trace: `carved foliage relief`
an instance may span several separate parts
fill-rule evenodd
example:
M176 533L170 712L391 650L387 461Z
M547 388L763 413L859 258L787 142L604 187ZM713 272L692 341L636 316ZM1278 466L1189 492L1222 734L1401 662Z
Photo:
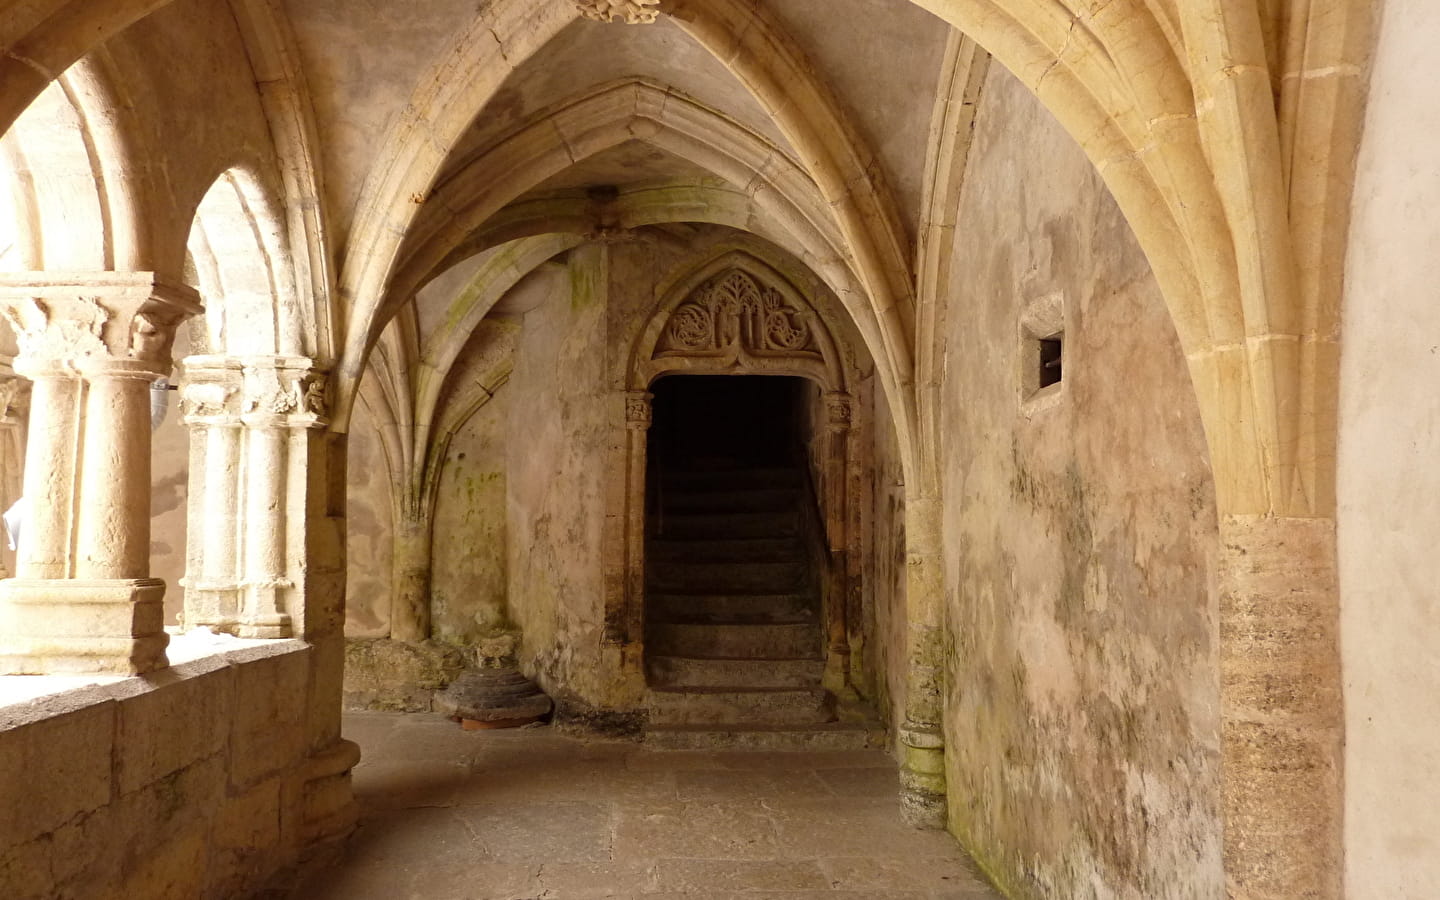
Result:
M771 359L779 358L821 360L822 354L816 340L816 317L812 310L791 302L782 292L759 281L749 273L737 268L728 270L707 282L674 310L662 333L654 359L678 356Z
M619 19L629 24L646 24L655 22L660 12L658 8L661 0L576 0L576 6L583 17L598 21L607 22Z

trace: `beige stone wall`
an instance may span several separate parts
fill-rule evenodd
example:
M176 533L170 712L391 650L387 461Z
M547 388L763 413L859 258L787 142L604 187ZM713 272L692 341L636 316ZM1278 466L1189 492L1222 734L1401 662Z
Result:
M502 391L506 396L504 426L508 431L505 488L508 508L506 577L509 612L523 633L522 664L549 691L577 695L593 705L604 705L611 687L597 665L603 616L602 530L605 517L605 453L625 427L620 396L607 389L608 282L604 246L588 245L571 254L568 283L559 280L556 292L524 315L512 376Z
M508 432L507 391L503 387L494 399L482 406L452 440L442 469L437 497L432 552L431 592L433 613L432 634L437 640L470 647L480 639L507 628L509 621L506 599L507 517L506 496L507 446L511 433L524 442L523 433Z
M1436 699L1440 694L1440 606L1436 602L1436 547L1440 532L1440 310L1436 300L1440 269L1440 169L1436 148L1440 119L1434 86L1440 73L1433 37L1440 32L1440 6L1418 0L1385 2L1358 169L1343 308L1338 479L1338 527L1342 657L1345 699L1345 838L1346 896L1356 900L1440 897L1440 783L1440 723Z
M0 818L0 881L6 897L134 898L236 896L262 886L268 878L299 861L306 828L302 797L308 751L305 697L315 650L301 642L287 641L238 650L179 665L145 680L130 679L0 708L0 796L6 797L7 814Z
M905 505L905 478L889 407L875 377L866 378L861 390L873 429L867 446L866 465L860 476L871 491L862 500L864 526L862 530L866 575L863 585L866 611L865 666L870 678L869 689L879 714L894 737L904 717L907 652Z
M390 478L379 437L370 414L363 404L356 404L348 442L346 535L346 612L345 633L347 638L383 638L389 635L393 548L392 490Z
M949 676L946 716L950 827L1015 897L1212 898L1223 894L1219 810L1219 724L1214 571L1217 544L1214 494L1197 405L1176 336L1149 267L1123 217L1079 149L1018 81L998 65L991 67L982 98L957 227L954 274L947 315L942 447ZM1064 388L1048 405L1021 407L1020 318L1056 295L1063 299L1065 330Z

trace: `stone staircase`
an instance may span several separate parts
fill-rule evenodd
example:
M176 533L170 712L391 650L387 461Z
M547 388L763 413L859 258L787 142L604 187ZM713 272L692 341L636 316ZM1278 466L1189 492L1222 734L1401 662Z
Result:
M819 583L807 542L806 519L813 504L803 470L787 468L735 468L668 473L658 487L656 533L647 543L646 598L646 671L649 688L647 743L673 748L751 747L773 749L851 749L870 745L876 739L874 723L839 721L834 697L821 686L824 664Z

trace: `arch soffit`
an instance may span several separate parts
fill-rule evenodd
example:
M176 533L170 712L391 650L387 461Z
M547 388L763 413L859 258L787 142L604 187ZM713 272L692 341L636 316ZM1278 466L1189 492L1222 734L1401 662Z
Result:
M726 182L675 180L625 187L604 210L613 225L624 230L677 222L692 222L724 226L765 238L805 262L840 296L861 294L864 290L818 231L797 227L800 223L784 224L768 213L751 194ZM591 199L577 194L516 201L491 217L484 228L470 234L446 259L443 268L508 241L549 232L592 235L598 232L598 211Z
M417 219L408 242L413 248L398 270L390 292L391 300L408 295L439 261L507 205L543 181L596 154L631 140L641 140L710 170L742 190L789 229L808 237L813 252L823 246L825 255L843 258L843 241L814 182L780 148L726 116L659 86L641 81L628 80L606 86L551 109L467 163L438 188Z
M680 374L753 374L792 375L812 380L828 392L845 392L848 384L844 361L821 307L770 262L746 249L722 248L704 261L685 266L664 280L658 288L659 303L631 342L630 362L627 371L627 389L642 392L662 376ZM774 304L768 309L718 311L705 295L710 288L725 289L736 275L758 294L742 301L746 305ZM723 315L743 316L750 311L760 329L749 329L737 321L728 329L718 321ZM784 333L780 346L774 346L765 330L767 310ZM676 338L679 332L689 333L694 339Z
M456 361L476 328L499 300L522 280L551 258L572 248L582 242L582 236L563 234L543 234L513 242L488 259L452 301L442 324L423 342L414 382L415 438L415 460L423 458L435 425L439 402L446 381Z
M263 354L300 355L307 343L285 240L285 225L271 190L253 167L241 164L218 175L197 206L192 221L188 245L201 279L200 289L205 299L210 345L218 353L246 355Z
M1323 285L1301 294L1293 271L1277 272L1254 261L1277 259L1293 270L1290 229L1275 219L1285 197L1277 118L1266 80L1269 67L1253 9L1220 15L1211 3L1182 4L1174 10L1156 0L1123 0L1076 12L1073 1L1044 5L1021 0L911 0L975 38L1032 89L1094 160L1150 258L1193 370L1211 348L1270 338L1276 325L1305 324L1334 312L1314 309ZM370 307L378 301L399 240L410 220L409 197L423 195L457 134L514 66L576 16L570 4L533 5L515 0L488 8L441 66L456 78L425 78L407 119L396 125L360 199L362 235L351 247L357 268L346 267L343 298ZM53 0L0 28L5 54L0 63L0 124L8 125L54 75L127 25L164 4L164 0ZM1299 391L1298 369L1258 352L1250 395L1239 402L1266 422L1264 469L1284 479L1296 462L1275 459L1276 453L1309 444L1308 432L1295 441L1274 432L1280 407L1294 410L1290 418L1319 421L1312 392ZM1344 47L1331 69L1358 68L1368 42L1348 37L1374 24L1361 14L1322 31L1325 45ZM1234 429L1219 414L1223 402L1206 371L1194 370L1208 431ZM346 375L353 379L363 363L368 325L347 335ZM1201 146L1202 138L1234 178L1223 196ZM1341 118L1354 119L1363 97L1359 91L1346 99ZM1306 233L1319 242L1338 226L1328 220ZM1213 108L1202 123L1195 114L1197 93ZM1263 499L1271 510L1292 503L1289 497ZM677 0L692 12L709 4ZM1316 333L1329 333L1326 321L1316 321ZM1247 255L1243 269L1236 260L1237 247Z
M813 173L849 242L848 255L856 261L874 302L889 357L898 359L901 380L893 384L899 409L907 409L902 390L909 377L909 274L898 222L871 165L858 164L872 155L856 151L855 133L793 43L754 4L738 0L713 0L676 7L676 20L740 78L774 115L783 133L807 147L806 162L824 169ZM357 378L368 342L368 334L399 251L399 242L417 215L410 198L426 194L444 162L444 156L498 88L501 80L580 14L573 4L548 4L537 10L529 0L506 0L489 7L440 65L447 77L426 77L406 108L408 116L393 129L360 197L350 259L341 274L341 297L357 305L346 342L344 378ZM887 248L894 248L892 272L876 262L887 258ZM749 36L737 43L736 34Z

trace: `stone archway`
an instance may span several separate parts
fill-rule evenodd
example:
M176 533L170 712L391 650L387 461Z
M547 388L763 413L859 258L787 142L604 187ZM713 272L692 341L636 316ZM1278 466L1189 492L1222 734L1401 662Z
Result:
M651 385L667 375L795 376L816 385L824 401L825 423L814 473L827 556L822 594L822 623L825 646L824 686L837 695L849 693L850 652L847 610L859 576L850 559L853 536L847 513L847 489L853 403L844 364L836 339L813 303L779 272L752 256L736 250L705 264L674 284L639 335L630 356L625 404L626 434L623 499L623 555L618 579L608 579L605 642L629 650L622 655L629 673L637 676L644 657L647 481L647 440L653 417Z

